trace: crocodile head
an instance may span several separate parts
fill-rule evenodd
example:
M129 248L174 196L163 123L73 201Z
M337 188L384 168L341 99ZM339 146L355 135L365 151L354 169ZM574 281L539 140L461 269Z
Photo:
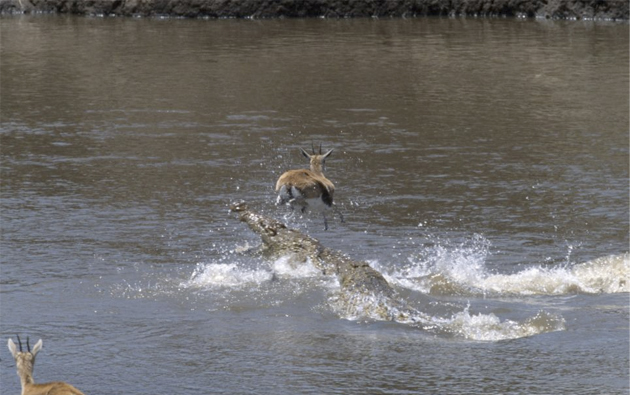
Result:
M310 260L315 266L319 266L320 261L319 256L322 248L318 241L295 230L289 228L284 224L272 218L257 213L249 209L245 202L237 202L230 205L230 210L238 214L241 221L246 223L251 229L260 236L263 243L262 248L262 253L267 256L277 258L289 255L293 257L295 261L302 263Z

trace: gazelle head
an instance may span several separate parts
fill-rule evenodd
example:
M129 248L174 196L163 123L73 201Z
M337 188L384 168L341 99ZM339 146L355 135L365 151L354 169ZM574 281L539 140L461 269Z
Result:
M8 348L16 362L18 376L24 379L28 382L32 382L32 374L36 356L43 346L43 342L41 339L34 345L33 350L31 350L28 336L26 341L27 351L23 351L22 344L18 335L17 337L19 347L19 351L15 343L10 338L8 341Z
M310 167L313 172L317 174L322 174L325 170L325 161L329 155L333 152L333 148L324 154L322 154L322 147L320 143L319 149L319 153L316 153L314 146L312 144L312 154L310 154L303 149L300 148L303 155L310 160Z

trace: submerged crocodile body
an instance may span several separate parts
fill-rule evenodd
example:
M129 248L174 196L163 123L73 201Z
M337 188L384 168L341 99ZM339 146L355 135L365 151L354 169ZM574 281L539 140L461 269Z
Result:
M408 307L398 298L395 290L381 274L364 262L354 260L341 252L324 247L319 241L296 230L289 228L283 223L250 210L244 202L239 202L231 205L231 211L238 213L240 220L248 224L250 228L262 238L262 254L272 259L288 256L300 264L312 264L327 275L336 275L341 288L338 299L339 308L345 310L348 315L360 315L375 316L380 319L404 322L413 322L418 324L417 319L422 313Z

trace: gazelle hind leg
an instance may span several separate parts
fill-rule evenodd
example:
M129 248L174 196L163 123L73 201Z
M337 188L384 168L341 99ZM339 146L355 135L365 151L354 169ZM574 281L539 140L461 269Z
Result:
M345 222L343 214L341 212L335 204L333 202L333 206L332 206L334 211L340 218L341 223L343 223Z
M322 213L324 221L325 230L328 230L328 225L327 218L325 212L322 211Z

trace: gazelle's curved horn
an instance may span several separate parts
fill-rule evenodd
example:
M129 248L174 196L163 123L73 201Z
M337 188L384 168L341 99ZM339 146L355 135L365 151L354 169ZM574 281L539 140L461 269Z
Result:
M29 341L29 336L27 336L27 348L28 352L31 352Z
M22 345L19 335L16 335L18 342L20 352L24 351L22 349Z
M319 155L322 155L322 143L320 143L319 150Z

